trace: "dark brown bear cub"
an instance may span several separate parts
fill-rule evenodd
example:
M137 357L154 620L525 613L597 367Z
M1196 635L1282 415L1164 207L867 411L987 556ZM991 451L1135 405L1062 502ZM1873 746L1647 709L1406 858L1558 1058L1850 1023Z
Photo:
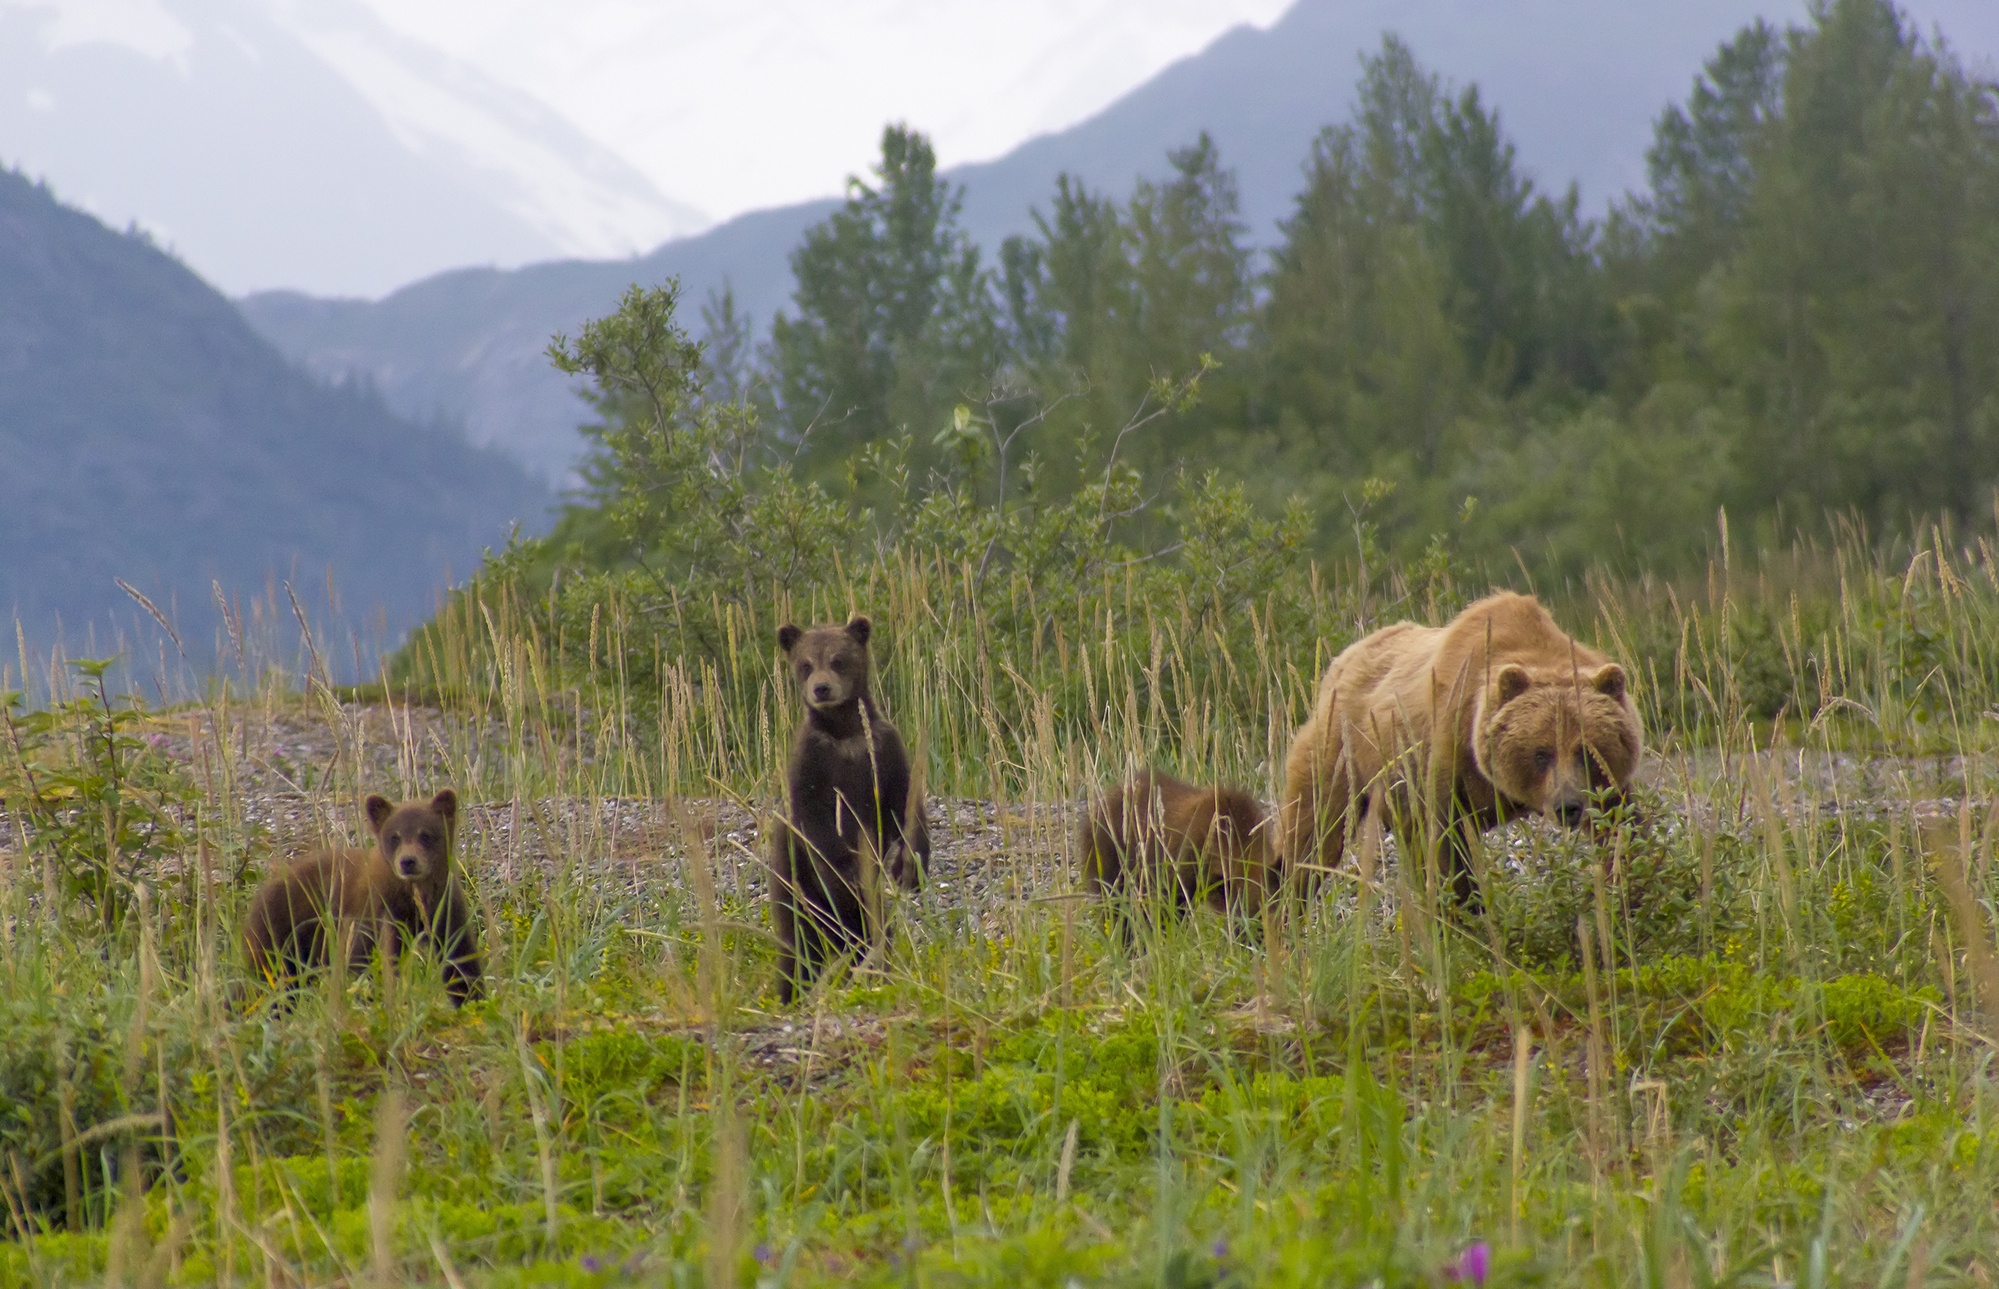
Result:
M870 692L869 619L857 615L844 626L782 627L777 635L805 707L788 768L787 811L775 828L771 853L773 926L780 945L780 999L788 1005L809 985L831 958L870 946L882 929L878 876L868 870L873 855L890 878L907 890L918 886L931 854L922 798L913 794L909 759L898 733L877 708Z
M452 868L452 845L457 809L456 794L447 788L429 801L395 805L381 796L369 796L365 811L378 843L374 848L321 851L300 858L266 881L253 898L245 928L246 949L253 972L273 982L290 982L305 971L327 965L337 943L343 946L350 970L363 970L378 944L396 962L409 939L420 939L442 960L445 984L455 1007L480 993L482 970L466 899Z
M1135 917L1143 907L1165 906L1178 913L1200 900L1240 921L1256 917L1281 880L1281 862L1272 843L1275 828L1264 807L1246 792L1230 787L1200 788L1157 771L1147 771L1103 795L1080 831L1079 852L1084 881L1099 896L1120 901L1113 916L1124 941L1132 942Z

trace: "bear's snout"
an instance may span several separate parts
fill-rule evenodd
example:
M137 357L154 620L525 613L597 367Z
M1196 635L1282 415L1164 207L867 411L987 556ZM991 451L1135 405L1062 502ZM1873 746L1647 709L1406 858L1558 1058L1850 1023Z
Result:
M406 879L414 879L420 874L421 864L419 857L409 854L404 854L397 857L396 868L399 875Z
M817 701L823 702L831 698L833 690L832 684L821 682L814 685L812 690L813 698Z
M1587 812L1587 803L1580 794L1566 793L1556 800L1552 813L1561 824L1572 829L1582 828Z

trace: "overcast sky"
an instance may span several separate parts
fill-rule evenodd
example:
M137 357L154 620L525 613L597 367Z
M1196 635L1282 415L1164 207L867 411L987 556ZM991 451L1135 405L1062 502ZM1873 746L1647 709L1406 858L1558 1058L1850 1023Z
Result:
M758 0L756 4L649 0L366 0L384 21L540 98L644 171L665 193L719 219L745 210L838 192L847 175L866 170L883 123L900 119L930 133L945 165L996 157L1029 136L1075 123L1239 22L1267 26L1288 6L1286 0Z

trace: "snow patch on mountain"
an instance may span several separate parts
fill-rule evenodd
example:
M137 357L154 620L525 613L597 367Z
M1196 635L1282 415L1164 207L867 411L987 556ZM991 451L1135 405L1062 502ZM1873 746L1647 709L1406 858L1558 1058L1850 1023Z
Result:
M650 180L540 101L389 27L352 0L0 0L0 163L47 180L58 193L115 226L144 226L212 282L233 293L287 286L335 295L378 295L415 278L467 264L513 265L565 256L624 257L708 226L703 214L662 194Z
M391 31L363 6L324 0L275 0L273 8L281 24L334 69L379 112L401 144L418 154L455 153L476 172L491 178L493 198L548 236L565 254L596 258L631 255L707 227L710 221L694 208L665 198L642 174L536 100L430 48Z

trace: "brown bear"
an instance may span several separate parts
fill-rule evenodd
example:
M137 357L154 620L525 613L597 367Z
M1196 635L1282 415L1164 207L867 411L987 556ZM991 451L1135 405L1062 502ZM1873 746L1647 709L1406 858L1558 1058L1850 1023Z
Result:
M905 890L918 887L932 850L921 795L913 790L909 759L899 735L871 697L870 619L857 615L843 626L782 627L777 636L805 707L788 767L786 813L776 824L770 856L773 926L780 945L780 999L791 1004L832 957L872 946L885 930L879 900L881 871Z
M1534 597L1503 591L1474 603L1441 629L1405 622L1381 628L1336 656L1320 684L1312 715L1294 736L1286 762L1280 849L1293 862L1322 872L1337 867L1350 840L1362 838L1362 880L1371 880L1372 841L1383 824L1394 828L1407 857L1427 839L1461 907L1476 913L1483 905L1469 862L1470 829L1487 830L1508 817L1537 813L1574 829L1593 819L1592 807L1620 803L1641 760L1642 726L1621 666L1563 633Z
M253 898L245 925L245 944L252 971L272 982L289 984L305 971L328 965L336 942L343 945L350 970L363 970L378 943L395 962L410 938L421 939L441 958L446 987L455 1007L480 993L482 975L476 933L470 924L468 902L453 870L452 851L458 803L455 793L447 788L428 801L395 805L381 796L368 796L364 809L377 842L375 848L326 850L302 856L265 881Z
M1140 904L1169 907L1177 913L1200 901L1242 923L1256 917L1281 880L1281 863L1274 845L1274 827L1263 805L1247 792L1232 787L1200 788L1158 771L1146 771L1101 796L1080 830L1078 849L1084 883L1100 897L1118 901L1112 914L1124 943L1132 943Z

